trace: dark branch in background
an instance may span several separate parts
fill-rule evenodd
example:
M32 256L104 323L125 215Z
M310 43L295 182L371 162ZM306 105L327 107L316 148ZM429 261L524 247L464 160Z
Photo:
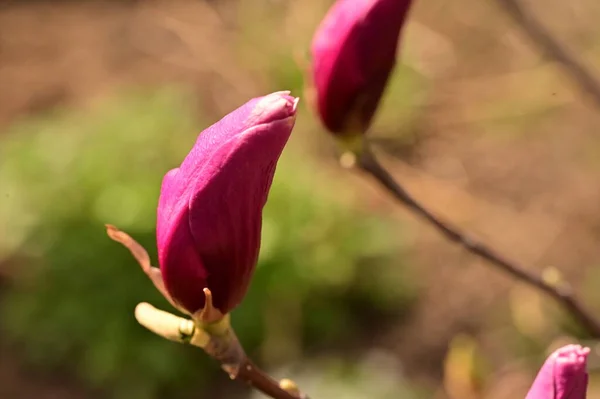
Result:
M498 5L524 30L538 48L547 56L562 64L565 70L579 87L582 91L587 92L593 101L596 107L600 108L600 83L582 62L578 61L575 56L562 46L544 26L516 0L495 0Z
M539 289L553 298L560 304L595 338L600 338L600 324L575 297L570 286L564 282L555 283L545 280L540 276L528 271L521 265L506 258L492 249L463 233L451 224L436 216L423 206L404 189L377 160L367 144L364 149L357 157L357 167L370 175L388 191L392 194L394 198L411 211L423 218L432 225L448 239L460 245L472 253L487 261L493 266L534 287Z

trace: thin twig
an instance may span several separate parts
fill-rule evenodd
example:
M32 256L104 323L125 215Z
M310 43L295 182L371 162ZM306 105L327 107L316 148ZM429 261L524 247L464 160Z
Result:
M222 369L228 373L231 379L244 382L253 388L274 399L307 399L290 380L284 380L278 382L256 366L245 354L228 322L224 325L226 329L225 334L212 334L209 330L195 326L193 321L156 308L148 303L141 303L136 307L135 316L139 323L156 334L169 340L198 347L202 349L210 356L221 364ZM283 381L287 383L282 386Z
M106 224L107 233L110 238L126 247L138 262L144 272L152 281L160 293L177 309L183 313L191 316L192 320L184 318L156 308L145 302L138 304L135 310L135 318L140 324L156 334L171 341L187 344L201 348L211 357L220 363L222 369L228 373L231 379L243 381L273 399L309 399L306 395L302 394L294 382L288 379L284 379L278 382L266 373L255 366L247 356L236 335L230 323L230 316L222 313L213 306L212 294L210 288L204 287L205 303L203 308L192 314L178 305L168 293L165 286L159 269L152 266L147 252L134 238L112 225Z
M583 92L587 92L597 107L600 108L600 81L597 80L592 72L588 70L584 64L576 59L575 55L571 53L557 41L549 31L529 12L519 3L519 0L495 0L500 7L523 29L538 48L547 56L562 64L565 70L580 88Z
M281 388L280 384L266 373L260 369L250 360L247 357L245 363L239 370L236 379L244 381L254 388L268 396L278 399L308 399L308 397L301 394L295 395Z
M299 395L295 395L281 388L279 383L262 370L256 367L252 361L247 358L246 357L245 362L239 370L234 379L242 381L246 383L253 388L274 399L303 399L307 397Z
M534 274L521 265L506 258L492 249L465 234L448 222L436 216L423 206L404 189L378 161L366 144L364 149L358 156L357 167L369 174L391 193L395 199L431 224L448 239L462 246L472 253L486 260L499 269L528 284L539 289L553 298L572 314L593 337L600 338L600 324L575 297L570 286L562 282L558 284L544 280L541 276Z

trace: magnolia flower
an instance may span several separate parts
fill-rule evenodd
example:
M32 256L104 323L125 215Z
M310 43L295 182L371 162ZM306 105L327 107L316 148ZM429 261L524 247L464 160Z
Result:
M316 109L325 127L333 133L346 136L364 133L369 127L396 61L396 55L400 32L412 0L338 0L329 11L315 34L312 44L312 77L316 99Z
M277 163L294 125L298 100L285 92L278 92L262 97L253 99L201 133L192 149L179 167L168 172L164 177L161 189L157 214L157 239L160 270L166 291L175 304L191 314L204 308L206 299L203 289L208 288L212 295L212 305L224 315L240 303L246 292L257 261L260 244L262 214Z
M525 399L586 399L588 376L586 369L587 357L591 349L582 347L578 345L568 345L557 350L550 355L540 370L531 388Z

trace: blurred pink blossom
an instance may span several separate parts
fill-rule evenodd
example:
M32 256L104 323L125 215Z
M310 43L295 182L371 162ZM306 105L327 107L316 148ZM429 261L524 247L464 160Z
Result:
M331 132L342 136L364 133L369 127L396 61L396 55L400 32L411 4L412 0L338 0L331 8L315 33L312 44L312 76L316 97L316 108L323 125Z
M540 370L531 388L525 399L585 399L587 390L588 376L586 369L587 357L591 349L575 345L567 345L557 350L550 355Z

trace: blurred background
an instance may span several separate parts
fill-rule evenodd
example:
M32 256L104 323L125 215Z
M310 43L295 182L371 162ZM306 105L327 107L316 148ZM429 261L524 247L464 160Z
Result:
M113 223L144 244L156 262L155 213L162 174L180 163L199 132L250 98L286 88L302 97L303 76L295 59L307 53L313 32L332 0L8 1L0 2L0 398L131 398L260 398L241 384L233 383L199 350L165 341L136 324L132 314L136 303L144 301L169 310L126 249L106 237L103 223ZM261 258L247 298L233 314L233 323L250 356L277 378L292 377L314 398L360 398L511 399L523 397L548 352L560 345L589 338L555 304L451 244L395 204L370 179L339 167L335 145L303 103L293 136L281 159L265 213ZM427 206L479 237L508 256L537 271L559 269L600 318L600 115L559 66L543 56L524 33L493 0L429 0L416 3L402 38L401 58L371 133L386 166ZM559 40L600 77L600 3L593 0L529 0L523 2ZM589 398L600 397L600 375L592 371ZM592 370L600 367L596 351L589 360Z

